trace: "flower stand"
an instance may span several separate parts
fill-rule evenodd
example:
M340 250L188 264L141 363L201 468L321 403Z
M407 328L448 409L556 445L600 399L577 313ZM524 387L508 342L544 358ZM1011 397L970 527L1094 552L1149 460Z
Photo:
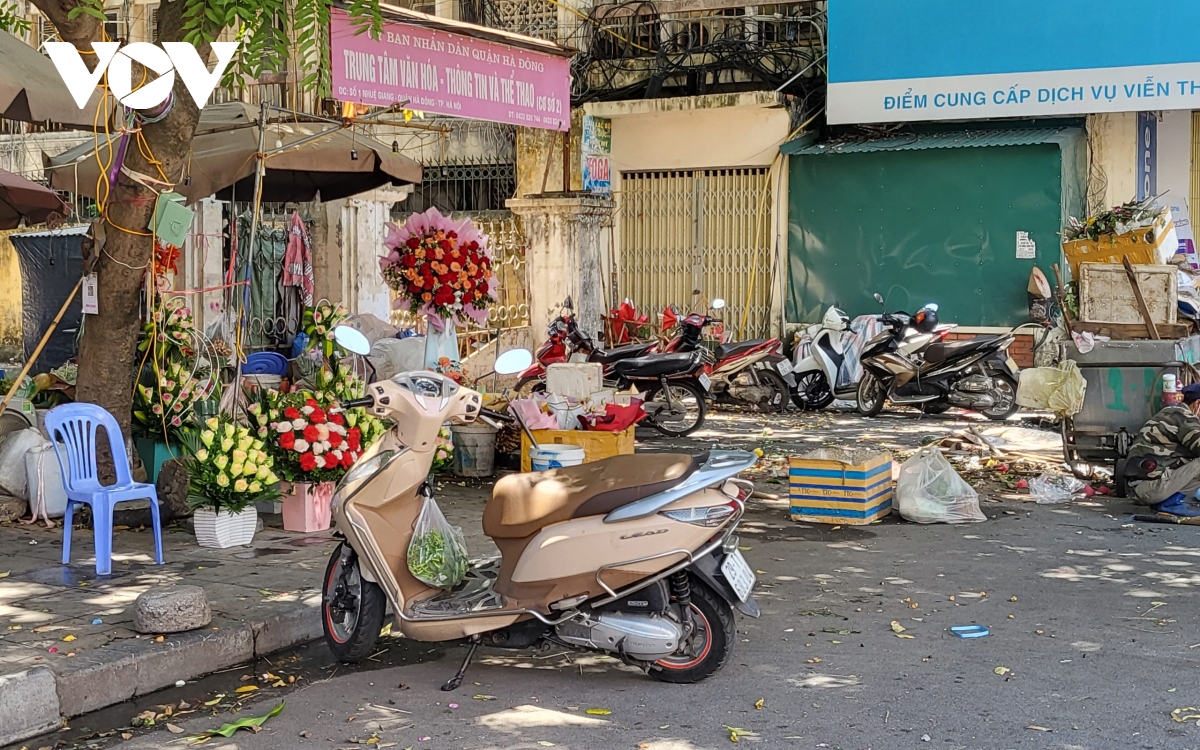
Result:
M226 548L251 545L257 529L257 510L253 505L240 512L235 514L223 509L217 512L208 507L200 507L195 510L193 518L196 537L200 546L212 548Z
M288 531L308 533L329 529L331 521L331 502L334 491L334 482L308 483L295 483L281 482L281 496L283 507L283 527Z

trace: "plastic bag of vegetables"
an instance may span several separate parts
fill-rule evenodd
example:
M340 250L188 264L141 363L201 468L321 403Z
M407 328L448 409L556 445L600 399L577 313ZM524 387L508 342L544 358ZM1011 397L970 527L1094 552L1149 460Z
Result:
M426 497L423 507L416 521L413 536L408 549L408 567L414 577L429 585L444 589L451 589L460 583L465 576L469 565L467 548L461 528L450 525L433 498Z

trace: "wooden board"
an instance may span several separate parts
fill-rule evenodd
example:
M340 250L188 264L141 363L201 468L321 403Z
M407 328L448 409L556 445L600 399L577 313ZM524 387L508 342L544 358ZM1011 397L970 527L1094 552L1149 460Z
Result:
M1129 278L1122 264L1083 263L1080 267L1079 289L1080 293L1080 317L1082 321L1095 323L1140 324L1144 322L1133 293ZM1157 325L1178 323L1178 293L1177 268L1167 265L1135 265L1134 268L1142 294L1153 321Z
M1146 326L1142 323L1136 323L1126 324L1086 322L1074 321L1071 327L1077 332L1089 332L1095 335L1102 335L1118 341L1151 339ZM1161 339L1170 340L1185 338L1191 334L1192 328L1191 324L1177 323L1158 324L1157 329Z
M619 455L629 455L635 453L635 427L629 427L625 431L617 432L582 430L563 431L553 430L534 430L533 435L539 445L553 444L574 445L584 448L586 464ZM529 456L530 443L528 438L522 431L521 440L521 467L523 472L531 472L531 464Z

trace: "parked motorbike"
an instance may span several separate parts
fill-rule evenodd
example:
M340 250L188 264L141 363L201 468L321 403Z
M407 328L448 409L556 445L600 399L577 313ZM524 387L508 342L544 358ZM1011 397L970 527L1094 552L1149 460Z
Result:
M717 399L748 404L764 412L780 412L785 410L795 383L790 362L782 353L782 344L779 339L760 339L718 345L715 350L711 376L712 384L711 391ZM687 352L701 350L703 330L708 326L722 321L707 314L694 313L683 318L678 324L679 332L662 350L669 352ZM715 299L712 303L712 310L722 310L726 304L723 299Z
M1004 420L1017 410L1016 395L1019 369L1007 351L1014 339L1013 335L979 337L971 340L947 343L940 340L913 354L905 354L901 349L902 332L912 319L902 312L882 316L890 330L884 331L867 344L862 354L863 375L857 390L857 409L864 416L876 416L889 400L898 405L918 406L927 413L938 414L955 406L974 410L993 420ZM882 304L884 299L876 293L876 299Z
M625 455L575 467L511 475L498 480L482 515L483 530L500 548L500 557L471 563L463 581L449 591L431 587L411 575L407 559L415 521L433 490L428 478L441 425L510 419L483 408L480 394L434 372L407 372L370 385L365 398L348 402L392 423L389 432L366 451L340 483L333 499L333 514L343 540L331 556L324 578L321 615L327 644L339 660L356 663L373 653L389 607L395 629L406 637L431 643L469 639L469 650L459 670L441 689L458 689L479 644L510 649L566 647L614 656L664 682L695 683L712 675L727 662L737 640L734 609L756 618L759 612L752 593L756 578L739 551L735 531L754 485L736 476L756 465L757 457L745 452L711 452L698 457L668 454ZM530 361L529 351L499 357L496 371L513 375Z
M795 352L793 401L798 408L808 410L823 409L836 400L853 401L857 398L858 380L836 385L849 352L846 345L845 333L850 329L851 318L837 307L829 307L821 323L808 329L812 342L805 357L799 347ZM932 343L945 337L955 326L937 324L937 304L927 304L916 316L909 316L905 313L892 313L891 320L902 325L888 328L898 339L899 350L906 356L914 355Z
M548 326L547 339L535 352L535 362L518 375L517 392L523 395L533 392L544 392L546 368L551 364L566 362L577 352L583 355L583 361L600 363L605 367L605 379L612 379L612 365L621 360L648 355L655 347L656 343L633 344L609 350L597 349L590 337L581 331L575 319L571 297L566 297L559 314Z

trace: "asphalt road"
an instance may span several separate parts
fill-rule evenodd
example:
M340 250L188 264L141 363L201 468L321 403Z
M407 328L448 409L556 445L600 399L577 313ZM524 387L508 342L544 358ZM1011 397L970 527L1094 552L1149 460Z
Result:
M483 649L461 690L448 695L437 688L452 675L466 649L391 641L369 671L309 667L286 659L268 666L274 676L301 675L294 685L277 688L234 672L204 684L204 698L253 683L261 686L236 715L226 712L231 696L213 705L173 720L179 735L159 725L118 745L130 749L159 747L230 720L263 714L282 699L287 706L258 732L211 740L204 747L252 750L283 748L511 749L547 747L688 750L729 747L734 726L741 743L793 748L1095 749L1200 748L1200 726L1173 721L1172 709L1200 705L1200 642L1196 593L1200 584L1200 528L1127 524L1124 516L1133 508L1120 499L1042 507L1018 499L986 499L987 522L965 526L919 526L894 520L868 527L809 527L788 521L784 502L756 500L741 529L745 555L759 573L761 620L739 619L740 641L729 667L701 685L664 685L612 659L576 654L535 655ZM953 637L949 627L977 623L990 627L991 635L973 641ZM890 432L935 433L951 423L923 420L917 427L898 421ZM728 425L721 442L753 439ZM190 687L171 693L172 702L197 692ZM808 433L796 426L792 440L803 441ZM96 741L111 746L120 735Z

